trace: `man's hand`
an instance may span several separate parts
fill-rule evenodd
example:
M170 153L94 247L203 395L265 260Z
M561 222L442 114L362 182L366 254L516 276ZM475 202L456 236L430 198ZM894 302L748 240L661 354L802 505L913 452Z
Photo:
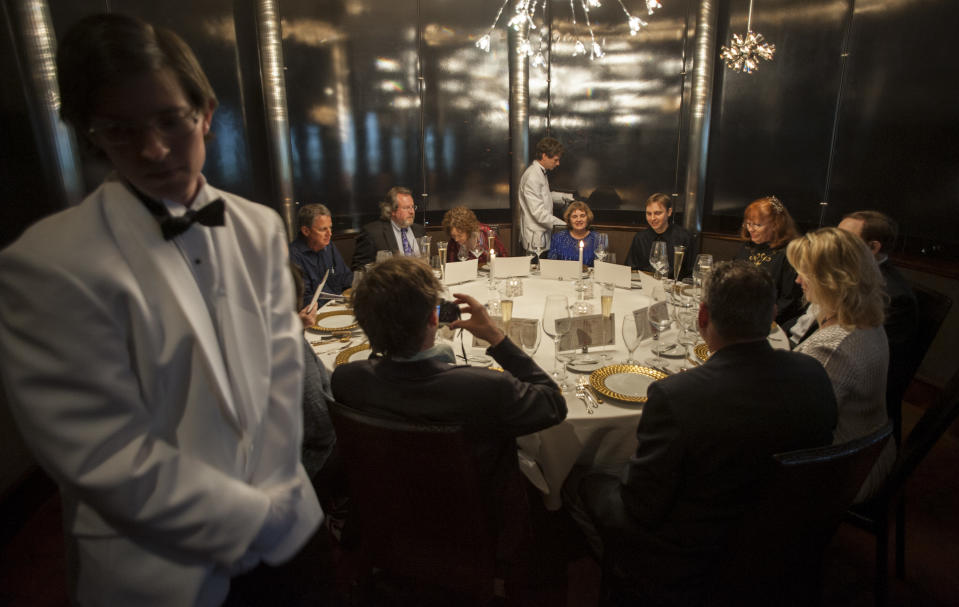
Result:
M479 338L489 342L491 347L499 344L505 337L505 333L493 324L485 307L474 298L468 295L460 293L454 293L454 303L459 304L465 304L466 308L460 311L470 314L470 319L460 319L449 324L450 328L463 328Z
M304 328L308 328L315 325L318 310L318 306L316 303L312 303L299 311L298 315Z

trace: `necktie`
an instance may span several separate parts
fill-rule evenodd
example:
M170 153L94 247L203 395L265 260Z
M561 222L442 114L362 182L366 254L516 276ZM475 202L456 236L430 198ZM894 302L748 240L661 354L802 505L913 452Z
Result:
M408 239L407 234L408 228L403 227L405 228L401 228L401 237L404 255L407 256L413 256L413 251Z
M191 209L181 216L172 216L164 204L147 196L136 188L128 184L131 190L150 212L159 222L162 234L165 240L170 240L182 233L195 223L210 227L223 226L225 222L224 214L225 208L224 200L220 198L206 205L198 210Z

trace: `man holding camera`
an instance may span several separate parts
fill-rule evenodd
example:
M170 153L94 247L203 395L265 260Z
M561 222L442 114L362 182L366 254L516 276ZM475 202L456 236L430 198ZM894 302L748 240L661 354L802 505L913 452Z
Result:
M466 294L454 294L455 301L470 318L452 321L449 327L463 329L491 344L487 351L506 372L479 367L457 366L450 346L435 344L442 288L429 267L416 258L396 257L373 266L351 296L355 317L369 339L373 354L369 359L341 365L333 372L332 389L336 401L361 411L393 419L461 423L473 445L491 512L496 513L509 479L516 478L517 456L515 437L535 432L564 421L567 411L565 398L550 376L493 324L483 305ZM505 522L508 513L501 513L500 522Z

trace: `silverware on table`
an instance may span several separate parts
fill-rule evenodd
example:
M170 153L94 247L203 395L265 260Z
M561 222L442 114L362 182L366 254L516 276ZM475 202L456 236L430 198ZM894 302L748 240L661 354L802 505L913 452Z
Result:
M581 386L577 385L576 390L576 394L578 398L583 401L587 414L591 415L593 412L591 407L590 402L584 388Z

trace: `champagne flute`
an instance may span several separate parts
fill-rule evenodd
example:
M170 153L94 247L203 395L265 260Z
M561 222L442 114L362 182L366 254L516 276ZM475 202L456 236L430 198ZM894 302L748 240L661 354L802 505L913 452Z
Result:
M608 244L608 235L605 233L596 233L594 236L594 252L595 258L604 262L607 256Z
M615 288L614 284L610 283L602 283L600 288L601 296L601 347L605 349L599 353L604 360L609 360L612 356L605 351L607 330L607 326L610 322ZM613 331L615 338L615 325Z
M685 347L685 359L682 365L682 370L687 370L695 366L690 362L692 358L691 350L699 340L698 323L698 309L691 301L689 306L680 307L678 311L678 320L680 332L678 339L678 343Z
M668 272L668 261L666 245L665 241L654 241L652 245L650 253L649 261L652 267L656 270L657 275L661 280Z
M568 298L561 295L548 295L545 302L542 323L544 332L554 340L554 371L550 374L562 389L566 390L566 373L565 366L559 362L560 339L569 332L571 323Z
M678 283L683 261L685 255L686 247L682 245L678 245L674 247L673 272L674 276L673 277Z
M638 347L642 339L642 335L637 324L634 313L629 313L624 316L622 326L622 335L628 354L625 364L630 365L638 364L638 361L634 360L633 356L635 351Z
M672 321L669 316L669 312L665 303L658 303L649 307L648 314L648 321L652 331L654 341L653 354L655 356L647 361L647 365L654 368L663 368L667 363L662 357L660 336L662 332L668 330Z
M713 260L713 256L710 254L699 254L696 259L693 272L694 284L701 297L702 290L704 286L704 282L708 277L712 270Z
M513 302L512 298L508 296L509 297L501 299L500 304L500 309L504 332L509 336L510 330L510 324L513 308Z

